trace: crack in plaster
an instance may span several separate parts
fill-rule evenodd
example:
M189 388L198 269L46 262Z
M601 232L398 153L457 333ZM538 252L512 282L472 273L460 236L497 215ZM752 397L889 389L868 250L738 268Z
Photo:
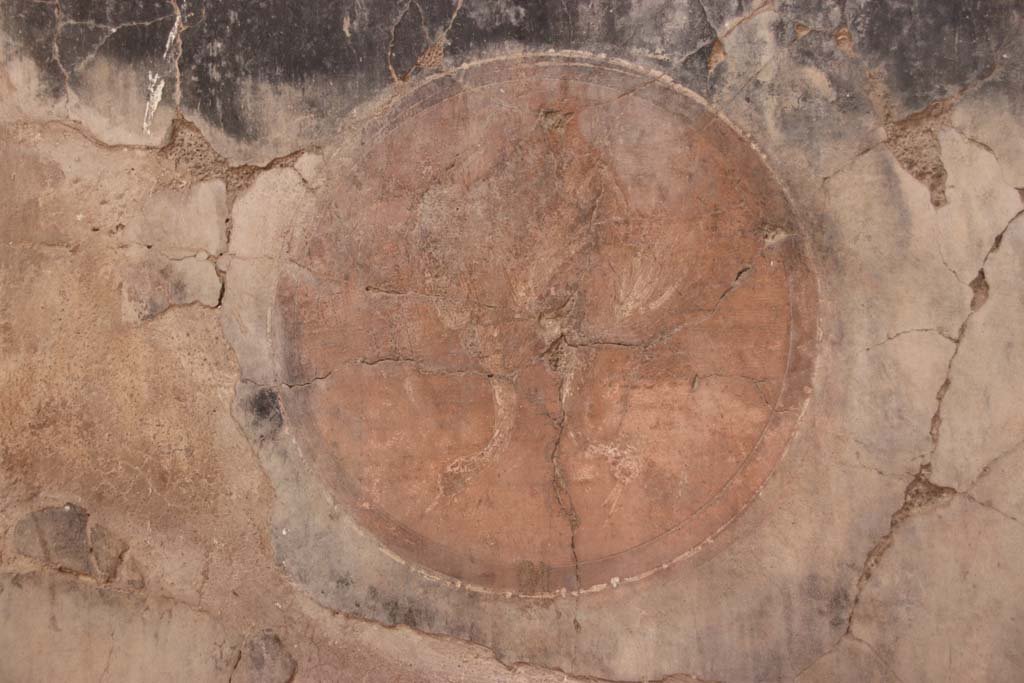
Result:
M440 68L443 64L444 52L447 45L447 37L462 8L464 0L455 0L452 14L432 38L426 20L426 15L417 0L407 0L394 23L390 26L388 43L386 47L385 61L388 72L394 84L406 82L419 70ZM396 42L396 31L414 6L420 18L421 29L423 33L423 39L428 43L426 48L420 53L415 62L405 73L399 74L395 67L393 59Z
M412 0L406 0L406 1L395 22L390 26L389 41L386 47L386 66L393 82L398 83L405 80L405 78L400 78L394 67L392 57L395 48L397 27L401 24L413 4Z
M139 144L109 144L97 138L81 122L60 119L37 121L18 125L42 128L54 126L69 130L98 148L113 151L141 151L171 160L175 168L174 182L186 187L205 180L218 179L224 181L227 189L227 205L228 222L225 227L224 249L216 253L207 255L205 260L212 262L221 285L216 305L208 305L198 301L185 304L174 304L143 322L155 319L170 309L185 306L199 306L212 309L220 308L226 291L226 274L217 263L219 257L227 255L242 261L273 257L246 258L233 255L230 248L231 226L230 217L235 200L264 172L276 168L294 168L294 164L303 154L319 150L315 147L302 148L274 158L262 165L250 164L233 165L213 148L196 125L179 112L172 123L168 141L161 147ZM74 254L84 242L45 242L23 241L8 243L13 246L62 249ZM155 244L127 240L111 247L116 250L137 246L153 251ZM168 261L184 261L196 258L196 255L170 256L156 248L156 253ZM306 270L301 264L288 261L297 267Z
M543 665L521 660L510 661L503 659L498 651L486 645L458 636L424 630L400 621L390 623L333 608L314 599L301 585L295 584L293 578L286 573L284 578L295 588L297 599L310 609L323 612L335 617L339 617L347 622L360 624L390 631L406 631L417 636L444 643L454 644L484 653L507 671L514 673L529 669L566 675L566 680L585 681L592 683L671 683L672 679L682 676L688 677L700 683L723 683L725 682L702 678L683 672L675 672L658 679L631 680L627 679L612 679L595 676L581 676L559 667ZM261 449L270 447L262 439L252 435L250 428L242 423L236 410L229 410L233 422L244 437L253 456L259 458ZM245 384L259 388L260 384L242 380L236 385L234 394L236 403L239 399L238 389Z
M169 14L160 16L151 20L126 22L115 24L106 24L92 21L72 20L65 20L58 25L56 29L57 39L67 26L85 26L106 31L106 33L97 44L87 55L80 59L71 67L70 72L75 73L89 64L97 56L99 52L116 33L124 28L150 26L175 18L175 14Z
M932 333L937 335L948 341L956 343L958 339L949 335L936 328L927 327L929 328L911 328L887 335L883 340L872 344L864 348L864 353L877 348L893 340L908 334L927 333Z
M836 651L843 641L847 639L860 644L864 646L870 653L893 678L898 683L904 683L901 679L886 661L882 658L873 645L849 632L847 632L830 648L815 659L802 669L796 673L793 680L797 681L808 671L822 659Z
M347 621L395 632L408 632L420 637L448 644L453 644L475 650L479 650L507 671L514 674L532 670L561 674L566 677L565 681L577 681L581 683L670 683L681 675L699 683L726 683L722 681L703 678L683 672L676 672L657 679L612 679L596 676L575 674L557 666L546 666L522 660L507 661L491 648L467 639L436 632L425 631L403 622L387 623L349 613L321 604L304 593L302 588L297 586L298 596L307 608L324 612L333 617L339 617ZM245 431L239 423L239 428Z
M827 653L835 649L845 637L857 638L853 635L855 614L865 587L886 553L893 545L895 533L906 520L921 510L960 495L974 503L991 510L1014 522L1021 523L1018 519L976 498L971 492L971 486L965 492L952 487L935 485L929 478L931 467L930 459L936 452L941 434L942 412L944 399L952 382L952 370L972 318L987 302L989 287L984 271L989 259L999 248L1005 234L1017 218L1024 214L1024 209L1012 218L996 237L982 260L976 276L970 284L973 295L970 309L961 324L956 336L950 340L955 344L948 362L945 377L936 394L937 405L931 421L930 434L932 446L917 472L907 485L902 505L891 515L889 530L869 551L856 582L856 588L847 621L846 631ZM906 332L935 330L910 330Z
M179 6L179 0L168 0L172 7L175 20L166 39L161 60L171 69L175 80L174 101L176 115L180 113L181 95L181 80L180 61L183 51L182 35L189 27L184 18L184 14L187 10L187 0L182 0ZM166 78L158 72L148 72L149 92L147 104L143 119L142 128L144 134L150 135L152 121L161 102Z
M921 470L908 487L908 492L907 497L910 497L910 489L916 482L921 486L930 491L933 489L928 489L928 487L935 487L940 491L935 495L941 498L947 494L947 490L941 487L937 487L926 480L926 473L927 475L924 464ZM945 335L941 335L945 338L949 339L954 342L957 346L949 363L949 367L951 368L957 352L959 349L959 343L963 337L964 333L965 333L967 324L970 317L976 309L972 305L972 311L968 315L961 326L960 331L956 338L951 338ZM905 330L890 336L881 342L869 348L882 344L896 337L913 332L934 332L942 334L936 330L929 328L920 328L922 329ZM898 520L897 517L904 508L908 506L908 502L905 498L904 504L893 516L894 524L900 523L905 517L900 517ZM362 361L368 364L372 364L376 362L393 361L397 362L406 361L413 361L413 359L402 359L395 358L391 359L378 359L375 361L370 362ZM889 543L878 553L878 559L880 559L882 555L891 543L891 535L895 530L895 526L892 526L888 535ZM285 385L290 387L303 386L322 379L325 379L331 375L329 373L322 377L316 377L306 383L294 385ZM557 461L555 457L557 453L558 443L556 440L555 448L552 453L552 460L556 470L556 476L558 475L557 470ZM940 395L938 396L939 406L936 411L936 415L939 415L941 411L942 396L946 393L940 389ZM757 74L767 66L767 64L765 64L754 73L749 82L756 78ZM990 254L998 248L998 240L1002 237L1002 233L1001 233L989 253ZM273 161L271 163L263 167L255 167L259 170L265 170L273 166ZM239 167L228 167L229 170L242 169L248 169L253 167L243 166ZM772 3L766 3L757 9L759 10L755 13L759 13ZM849 636L849 637L862 642L848 631L848 633L843 635L845 637ZM178 83L176 98L180 98L180 82ZM877 143L858 155L863 154L877 146ZM561 417L562 424L561 427L564 428L564 405L563 408L563 413ZM573 344L565 341L566 345L571 346L578 346L581 344ZM736 28L740 22L729 29L729 33ZM724 298L732 288L731 286L730 289L723 293L722 298ZM571 500L570 502L570 506L567 513L573 514L571 506ZM616 344L616 342L592 342L595 343L603 343ZM944 388L948 388L948 375L947 380L944 384ZM394 76L394 71L389 62L389 68ZM180 34L176 37L176 41L180 43ZM302 152L301 151L292 153L291 157ZM978 274L983 276L983 267ZM851 609L851 622L852 624L853 609ZM624 346L631 346L634 344L620 344ZM935 438L937 441L938 435L938 431L937 429ZM907 510L907 516L908 516L912 510ZM745 20L755 15L751 13L750 17L746 17ZM561 437L561 430L558 436L559 441ZM180 59L180 51L177 56L177 59ZM574 558L575 560L575 549L573 549ZM59 2L55 7L55 9L59 7ZM392 41L394 40L393 31L392 33ZM70 125L65 123L62 122L62 125ZM865 580L870 577L870 572ZM737 92L734 96L738 96L739 92ZM914 506L913 510L914 510L919 509ZM452 22L455 17L453 13ZM67 77L67 73L65 70L65 77ZM451 22L449 22L449 29L451 25ZM988 255L986 255L986 260L987 262ZM578 573L578 565L577 567L577 575ZM410 630L416 631L416 629L412 629ZM433 634L425 634L429 636ZM554 671L558 669L550 669ZM870 647L867 643L864 644ZM458 10L456 8L456 15ZM56 45L55 46L55 50L57 50ZM73 128L75 126L68 126ZM859 590L858 592L858 599L859 597ZM418 631L417 631L417 633L423 633ZM979 309L981 304L978 305ZM59 50L58 52L58 58L59 56ZM557 486L556 488L556 494L557 492ZM577 583L578 581L578 575L577 577ZM80 130L79 132L84 132ZM854 608L856 607L856 602ZM390 62L390 55L389 60ZM223 294L223 287L222 292ZM237 667L237 660L236 665Z
M1015 444L1001 452L986 465L968 487L968 491L973 490L990 472L995 465L1007 457L1013 455L1024 446L1024 438Z
M743 24L751 20L762 13L767 11L776 12L777 8L775 6L774 0L766 0L766 2L752 8L747 14L742 16L737 19L730 25L726 22L727 26L726 30L718 36L722 38L727 37ZM706 9L702 0L700 2L701 8L705 10L705 16L707 16Z
M62 75L64 83L64 98L65 114L70 120L71 116L70 111L71 104L70 99L71 95L70 76L62 60L59 44L59 39L63 18L63 10L59 0L55 0L53 7L55 22L55 26L54 33L52 37L52 57L57 65Z
M585 338L565 339L566 345L575 348L582 348L602 346L614 346L632 348L648 348L661 344L683 329L710 321L718 312L725 299L745 281L753 270L753 266L745 265L740 270L734 279L718 298L712 308L695 308L685 311L684 315L698 313L707 315L696 320L685 321L646 339L634 342L624 340Z
M952 125L952 111L966 94L979 87L994 76L1003 65L998 59L988 73L962 86L951 95L930 101L920 109L898 119L894 116L891 98L881 73L870 68L856 50L847 26L845 0L841 4L843 23L833 34L839 47L863 69L867 85L865 91L875 116L886 135L885 139L856 154L852 159L824 179L826 181L880 144L886 144L902 167L929 190L933 206L940 207L947 203L945 195L947 173L941 156L937 131L943 127L955 130L969 140L988 150L998 162L998 158L989 146L971 137Z
M568 522L570 531L570 544L569 549L573 564L576 588L571 592L574 597L572 652L569 661L575 663L576 658L577 640L576 636L582 628L578 620L579 604L582 587L580 564L577 548L577 533L580 522L565 476L559 454L559 450L566 426L567 416L565 400L569 392L574 368L571 359L567 364L565 356L566 341L564 334L557 338L543 355L559 374L559 414L555 423L558 430L549 457L552 468L552 484L555 498L561 512Z
M183 0L169 0L174 12L175 22L166 42L163 57L165 61L170 59L173 65L175 81L174 100L176 114L180 112L182 96L180 61L183 55L183 35L191 26L184 20L188 10L188 0Z

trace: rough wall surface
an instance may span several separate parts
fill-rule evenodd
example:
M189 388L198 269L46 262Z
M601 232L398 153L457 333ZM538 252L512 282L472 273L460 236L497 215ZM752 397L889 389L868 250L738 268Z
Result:
M258 0L0 0L0 681L1020 681L1024 667L1024 415L1017 397L1024 361L1024 11L1016 0L535 1L519 0Z

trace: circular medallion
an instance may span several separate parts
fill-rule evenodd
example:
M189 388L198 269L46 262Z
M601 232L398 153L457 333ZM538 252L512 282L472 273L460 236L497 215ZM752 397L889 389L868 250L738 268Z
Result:
M290 262L277 287L278 344L289 378L307 383L283 396L286 420L332 492L389 551L410 563L484 589L534 595L591 587L648 573L694 550L727 525L755 496L787 448L810 384L816 318L815 291L789 201L755 149L695 96L666 81L615 63L555 56L487 61L420 85L370 122L353 152L334 163L317 222L297 230L288 248Z

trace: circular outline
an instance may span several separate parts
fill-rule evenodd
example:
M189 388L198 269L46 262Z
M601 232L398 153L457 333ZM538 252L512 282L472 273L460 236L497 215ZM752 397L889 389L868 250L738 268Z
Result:
M808 253L799 245L802 235L794 231L774 245L784 266L789 293L789 334L786 369L777 399L756 443L727 481L692 513L667 530L632 547L599 558L561 565L545 565L561 578L562 589L536 594L516 593L522 597L546 597L569 591L574 594L600 590L610 582L639 580L696 553L732 523L758 495L787 450L810 392L817 340L817 288ZM525 79L522 70L558 69L617 74L637 86L629 94L638 96L653 85L664 102L644 97L649 103L677 116L681 111L664 106L665 102L684 102L696 107L701 115L693 122L707 121L698 131L719 123L754 152L766 173L783 197L786 213L797 223L789 193L768 165L764 155L747 136L697 94L657 72L647 71L626 63L577 53L552 52L498 57L461 66L454 72L439 74L416 85L413 90L391 98L387 110L363 124L360 146L366 146L415 115L467 90ZM490 594L511 593L509 587L484 587L449 570L422 561L424 546L436 548L435 557L451 557L452 551L443 544L424 537L389 517L384 510L366 510L356 504L352 492L341 490L349 511L358 519L361 527L376 538L384 553L430 577L446 579L458 586ZM695 534L683 524L723 503L734 509L725 521L707 533ZM668 542L665 538L684 538L688 535L700 537L683 551L663 552L663 547L678 548L682 541ZM744 480L755 482L739 502L727 498ZM504 73L510 63L522 68L517 78L493 79L494 73ZM379 525L367 524L367 518L386 522L388 543L382 540ZM650 568L631 575L625 564L641 564ZM577 78L576 81L613 89L607 82ZM507 575L514 578L518 564L506 563ZM764 457L765 447L778 454L775 458ZM648 561L637 562L638 555Z

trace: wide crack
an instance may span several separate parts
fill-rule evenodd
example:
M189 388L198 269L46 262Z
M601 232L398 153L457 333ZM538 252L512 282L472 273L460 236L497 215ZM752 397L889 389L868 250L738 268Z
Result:
M577 548L577 533L580 522L571 494L560 459L559 452L567 421L566 398L570 389L574 364L572 359L566 357L576 353L567 343L564 334L558 337L542 355L559 377L559 414L555 422L558 430L549 457L552 468L552 484L556 501L570 528L570 553L574 569L575 589L571 592L574 597L573 629L576 634L582 630L578 620L579 602L583 587L581 581L580 566ZM576 637L572 642L571 662L575 662Z
M918 471L907 485L902 504L891 516L888 531L869 551L856 582L854 598L851 605L845 632L829 651L833 650L845 637L856 638L852 632L855 615L865 588L886 552L892 547L896 531L906 520L917 512L958 495L963 495L973 502L991 509L988 505L976 500L969 492L960 491L952 487L937 485L930 480L931 462L938 448L940 440L944 402L952 383L953 367L973 317L989 299L990 287L985 274L985 268L991 256L1000 249L1004 236L1017 218L1024 214L1023 210L1014 216L994 239L983 259L976 276L971 282L972 297L969 310L963 320L955 337L951 338L954 348L947 365L944 379L936 393L936 409L932 416L929 433L932 445Z

